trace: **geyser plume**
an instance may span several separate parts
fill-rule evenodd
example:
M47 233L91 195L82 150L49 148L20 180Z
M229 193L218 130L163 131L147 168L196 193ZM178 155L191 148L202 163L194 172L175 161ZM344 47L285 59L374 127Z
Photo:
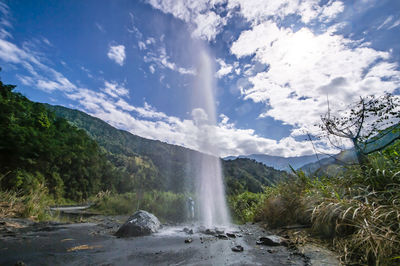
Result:
M230 219L226 203L221 164L218 155L219 153L217 147L212 142L217 137L215 130L216 121L215 80L214 61L204 49L199 52L199 60L197 70L197 77L193 97L193 104L192 115L198 129L197 138L199 149L213 155L200 155L196 162L198 166L198 170L196 174L197 194L197 211L200 223L207 227L219 225L229 225Z

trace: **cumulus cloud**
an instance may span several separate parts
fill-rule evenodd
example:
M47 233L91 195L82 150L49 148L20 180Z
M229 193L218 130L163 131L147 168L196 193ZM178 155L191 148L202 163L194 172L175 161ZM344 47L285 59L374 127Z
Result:
M213 11L211 9L226 2L225 0L201 0L197 1L175 0L148 0L147 2L155 8L160 10L165 13L168 13L188 23L192 30L192 37L199 38L210 41L215 39L216 35L221 32L223 27L226 23L226 19Z
M110 45L109 50L107 54L108 57L116 63L120 65L121 66L123 66L125 58L126 58L125 51L125 46L123 45L118 45L112 46L114 45Z
M145 102L143 107L134 106L119 98L111 98L102 92L97 92L86 89L80 89L68 94L69 99L79 102L84 111L107 122L116 127L124 129L134 134L147 138L159 140L223 157L230 155L234 155L258 153L266 153L276 155L292 156L299 155L308 154L312 152L312 147L310 143L306 142L296 141L291 138L285 138L279 141L258 136L252 129L238 129L233 123L229 123L229 118L225 115L220 116L221 122L216 125L210 124L208 120L208 116L204 110L200 108L196 108L192 110L192 119L183 119L173 116L169 116L162 112L157 111L154 107ZM208 133L214 137L206 139L208 145L204 145L198 138ZM327 148L325 151L330 152Z
M226 62L222 59L218 59L216 60L220 67L216 74L217 77L220 78L221 78L226 75L232 72L233 68L233 66L229 64L225 63Z
M304 27L296 31L289 28L279 27L274 21L268 20L253 27L249 30L242 32L240 36L231 46L231 52L239 58L250 56L254 56L254 60L269 66L267 70L253 75L249 79L252 86L243 89L242 93L245 99L250 99L256 102L263 102L268 106L267 110L261 117L269 116L288 124L310 130L309 126L318 122L320 115L326 111L328 95L331 104L340 103L348 104L356 100L360 96L381 94L385 92L392 92L400 86L398 66L396 63L390 63L390 53L376 50L368 47L368 43L348 39L329 30L320 34L315 34L309 28Z

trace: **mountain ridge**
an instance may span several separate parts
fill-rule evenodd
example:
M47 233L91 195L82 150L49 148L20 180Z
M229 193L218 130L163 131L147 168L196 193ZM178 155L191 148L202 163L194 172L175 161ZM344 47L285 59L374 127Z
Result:
M317 155L310 155L290 157L274 156L266 154L251 154L249 155L229 156L222 158L225 160L232 160L238 158L247 158L255 160L266 165L267 166L272 167L278 170L290 171L289 165L293 167L294 169L298 169L307 164L318 162L318 160L321 160L330 156L330 155L319 154Z

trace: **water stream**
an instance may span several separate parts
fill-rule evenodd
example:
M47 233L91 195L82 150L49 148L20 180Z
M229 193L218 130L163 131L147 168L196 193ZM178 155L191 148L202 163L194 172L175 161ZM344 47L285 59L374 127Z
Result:
M207 227L218 226L226 226L230 224L230 218L226 202L224 185L221 164L220 160L218 156L219 152L213 141L218 137L215 130L216 120L216 103L215 96L216 86L214 64L214 59L208 54L206 50L200 50L198 55L197 80L194 87L192 116L198 128L197 139L201 151L206 151L211 155L199 155L196 161L198 168L196 175L196 198L197 212L200 224Z

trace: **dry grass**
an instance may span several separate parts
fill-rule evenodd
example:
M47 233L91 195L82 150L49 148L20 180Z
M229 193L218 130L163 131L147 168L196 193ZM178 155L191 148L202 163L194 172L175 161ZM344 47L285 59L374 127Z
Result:
M29 218L37 221L42 220L46 220L50 218L48 211L48 206L52 204L53 200L49 197L47 189L43 184L39 184L28 192L24 194L20 192L10 191L0 191L0 218L9 218L18 217Z
M0 218L19 217L24 213L24 205L20 197L18 197L17 193L8 191L4 192L0 192Z
M400 260L400 160L393 160L385 155L378 154L371 157L368 171L362 171L360 167L354 166L340 176L328 178L305 177L303 173L296 173L296 177L267 190L266 200L262 208L261 218L271 227L277 227L292 224L312 224L311 232L313 236L328 241L333 248L341 255L341 263L348 265L399 265ZM311 240L307 237L294 235L290 237L300 244Z

